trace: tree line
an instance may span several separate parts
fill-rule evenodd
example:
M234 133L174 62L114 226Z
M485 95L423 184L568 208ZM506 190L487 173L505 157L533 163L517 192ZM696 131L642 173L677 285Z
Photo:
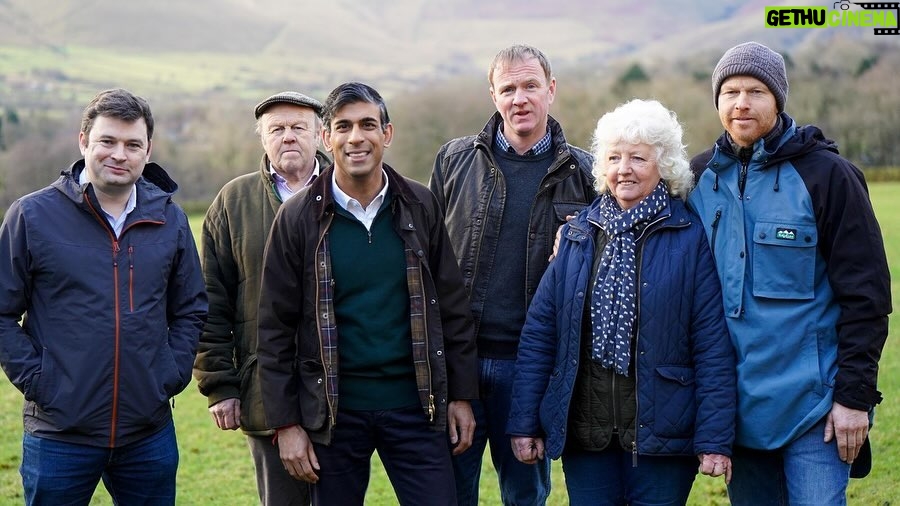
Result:
M810 48L800 55L785 54L790 85L786 111L801 124L812 123L822 128L826 136L836 141L842 154L865 170L869 179L884 179L879 174L897 175L900 164L900 87L896 86L900 55L895 44L868 44L837 52L825 48ZM570 143L588 148L593 128L601 115L630 98L655 98L676 112L685 129L685 141L691 156L708 148L722 131L712 97L710 75L715 64L715 59L658 66L633 61L617 67L557 69L557 95L550 113L561 122ZM202 97L151 103L156 121L152 159L166 168L181 187L176 198L190 210L203 210L224 183L237 175L256 170L263 151L258 137L254 132L253 103L219 96L207 100ZM386 97L395 130L394 142L387 152L387 162L405 175L427 182L437 149L448 139L480 131L494 110L484 75L435 83L425 83L407 93ZM70 111L17 110L14 103L0 110L0 213L18 196L45 186L80 155L76 144L82 104L74 104Z

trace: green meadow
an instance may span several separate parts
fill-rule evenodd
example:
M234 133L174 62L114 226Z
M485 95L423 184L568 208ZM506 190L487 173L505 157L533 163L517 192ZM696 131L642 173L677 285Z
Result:
M258 505L252 466L243 436L236 432L224 432L217 429L208 414L206 399L200 395L193 383L176 398L174 412L181 458L178 477L178 505ZM890 505L900 494L900 404L896 401L900 395L900 344L895 340L900 333L900 325L894 317L891 322L891 332L881 361L879 389L883 392L885 400L878 408L872 438L874 461L872 473L865 480L850 480L849 503L853 505ZM23 504L21 484L18 468L20 463L22 426L21 411L22 395L7 380L0 383L0 429L0 505ZM871 194L884 236L893 278L892 287L895 305L900 292L900 217L900 183L872 183ZM723 505L728 503L722 480L697 476L689 505ZM366 503L375 506L397 504L390 484L376 457L373 461L373 474ZM495 472L486 455L482 473L481 505L500 505ZM558 462L553 463L553 490L548 505L567 505L562 469ZM106 505L112 504L101 484L91 504ZM193 216L192 224L198 232L202 216Z

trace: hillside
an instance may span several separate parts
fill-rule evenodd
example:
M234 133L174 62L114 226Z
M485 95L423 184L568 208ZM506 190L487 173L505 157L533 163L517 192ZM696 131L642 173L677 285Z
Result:
M14 102L19 109L42 108L83 101L98 89L123 85L151 98L178 95L213 97L224 95L250 100L280 88L300 88L321 96L338 82L353 79L370 81L390 95L458 76L481 76L495 51L514 42L528 42L545 50L558 70L574 67L600 69L616 62L635 60L658 66L675 65L684 58L704 55L713 60L725 48L741 40L757 39L784 50L798 46L811 37L827 37L841 30L775 30L762 28L765 5L812 3L801 1L685 0L599 3L594 0L444 0L394 0L307 2L284 0L212 0L139 2L31 0L0 0L0 106ZM870 28L855 28L853 36L874 39ZM900 37L881 37L879 42L898 44Z

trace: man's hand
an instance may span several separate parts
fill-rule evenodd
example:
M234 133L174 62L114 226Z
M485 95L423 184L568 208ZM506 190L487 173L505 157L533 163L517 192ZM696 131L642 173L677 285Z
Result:
M209 407L209 411L217 426L223 430L237 430L240 426L240 402L239 398L229 398L218 402Z
M869 425L868 412L849 408L834 402L831 410L827 416L824 437L826 443L836 437L840 459L850 464L855 460L867 436Z
M452 451L453 455L459 455L468 449L471 445L473 441L475 426L475 421L470 401L450 401L448 408L448 429L451 442L454 446Z
M293 478L315 484L318 480L317 472L320 468L311 442L306 432L299 425L295 425L277 430L277 444L281 460L285 468Z
M544 441L540 438L517 436L511 437L511 444L514 454L519 461L525 464L534 464L544 458Z
M561 237L561 231L564 225L560 225L557 230L555 236L552 252L548 259L548 263L556 257ZM566 223L572 219L577 215L566 215Z
M730 457L724 455L712 454L702 454L698 455L700 461L699 473L713 477L724 476L726 485L730 483L732 474L732 467Z

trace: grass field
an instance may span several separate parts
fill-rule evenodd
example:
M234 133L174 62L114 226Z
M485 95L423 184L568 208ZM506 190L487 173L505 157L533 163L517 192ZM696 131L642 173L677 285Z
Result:
M242 435L234 432L223 432L216 429L206 410L206 401L192 384L176 400L175 416L181 459L178 477L178 505L251 505L257 503L252 466ZM881 362L879 387L886 400L879 406L872 435L874 462L872 473L866 480L850 480L849 501L851 505L890 506L900 495L900 405L896 402L900 395L900 344L896 340L900 334L900 325L897 318L891 320L891 332ZM23 503L18 467L20 462L22 425L21 414L21 394L5 380L0 385L0 460L0 506ZM895 304L900 293L900 212L900 183L878 183L871 185L872 197L883 232L892 274L892 288ZM689 505L725 505L727 501L722 481L700 476L696 480ZM375 459L373 475L366 503L375 506L397 504L385 474ZM500 505L496 484L496 475L487 457L482 472L481 503L485 505ZM554 506L567 505L561 467L554 461L553 474L553 491L548 504ZM110 501L101 485L91 504L108 505ZM192 223L198 231L200 217Z

